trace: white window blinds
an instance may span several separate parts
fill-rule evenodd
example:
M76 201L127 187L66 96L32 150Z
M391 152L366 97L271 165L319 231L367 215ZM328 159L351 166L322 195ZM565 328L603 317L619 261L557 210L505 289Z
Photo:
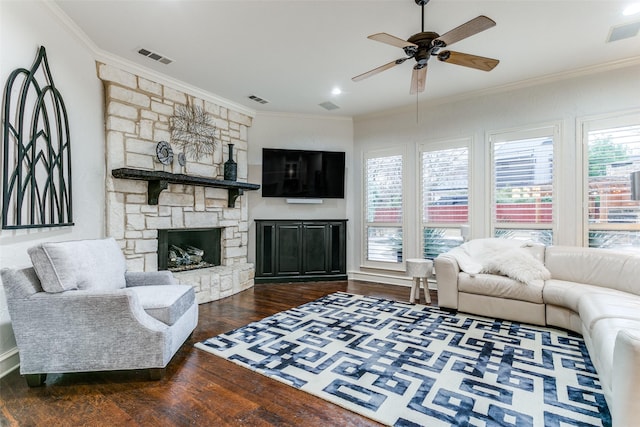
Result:
M553 138L551 135L524 139L509 139L498 141L492 144L493 150L493 216L494 236L499 237L530 239L546 244L552 244L554 188L554 157Z
M366 168L367 221L379 223L401 223L402 219L402 156L396 155L394 156L371 158L367 159Z
M365 162L365 193L366 197L365 206L365 229L366 261L373 261L397 263L402 262L403 242L402 232L403 210L403 156L399 155L374 156L368 157Z
M421 169L422 173L421 182L422 208L422 253L423 257L432 259L445 252L461 244L463 240L460 231L460 225L467 223L469 207L468 200L468 193L469 151L467 146L454 148L429 150L421 152Z
M589 227L589 246L610 248L621 250L640 251L640 201L633 199L631 192L631 174L640 170L640 124L591 130L587 134L587 144L588 154L587 158L588 192L587 214Z

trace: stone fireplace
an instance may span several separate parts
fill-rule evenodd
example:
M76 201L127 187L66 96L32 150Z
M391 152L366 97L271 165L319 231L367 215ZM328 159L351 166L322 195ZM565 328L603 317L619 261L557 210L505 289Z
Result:
M98 75L104 84L106 120L106 197L107 235L115 238L121 245L130 271L153 271L167 268L170 244L192 247L197 260L198 249L203 250L208 264L200 268L171 271L178 282L194 286L199 304L215 300L237 293L254 285L254 265L247 262L248 227L248 212L247 197L242 195L236 199L233 207L229 207L228 189L186 184L169 184L159 195L157 204L150 204L147 181L115 178L111 175L114 169L125 168L148 171L157 171L222 180L224 158L228 158L228 145L233 144L236 157L238 181L247 181L247 135L252 119L249 115L194 96L105 64L97 63ZM219 137L213 154L194 159L188 157L184 167L175 161L169 165L161 164L156 157L156 147L159 141L170 141L169 121L177 105L192 105L203 109L213 119Z

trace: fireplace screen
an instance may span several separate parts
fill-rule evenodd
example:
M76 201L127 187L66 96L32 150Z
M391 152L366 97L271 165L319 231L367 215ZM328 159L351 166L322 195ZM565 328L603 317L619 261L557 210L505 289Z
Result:
M220 260L221 228L207 228L205 229L182 229L158 230L158 270L180 271L184 271L203 268L213 267L221 264Z

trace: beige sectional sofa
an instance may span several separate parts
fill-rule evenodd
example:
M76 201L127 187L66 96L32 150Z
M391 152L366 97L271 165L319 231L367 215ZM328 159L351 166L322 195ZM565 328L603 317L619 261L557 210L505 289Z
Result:
M525 250L542 262L550 274L545 280L533 280L525 284L503 275L471 272L467 273L461 268L462 260L454 254L446 253L434 259L438 289L438 299L440 307L476 314L534 324L554 326L574 331L583 335L592 360L598 372L611 413L614 426L640 426L640 256L600 249L578 247L527 245ZM506 248L502 252L508 253L514 249ZM482 239L488 241L499 239Z

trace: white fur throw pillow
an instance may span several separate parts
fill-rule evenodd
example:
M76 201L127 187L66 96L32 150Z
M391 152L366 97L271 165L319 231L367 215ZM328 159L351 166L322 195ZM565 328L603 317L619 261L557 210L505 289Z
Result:
M549 271L540 260L536 259L532 254L525 249L519 248L514 248L507 251L495 254L484 262L482 273L501 274L526 284L529 284L536 280L546 280L550 279L551 275Z

